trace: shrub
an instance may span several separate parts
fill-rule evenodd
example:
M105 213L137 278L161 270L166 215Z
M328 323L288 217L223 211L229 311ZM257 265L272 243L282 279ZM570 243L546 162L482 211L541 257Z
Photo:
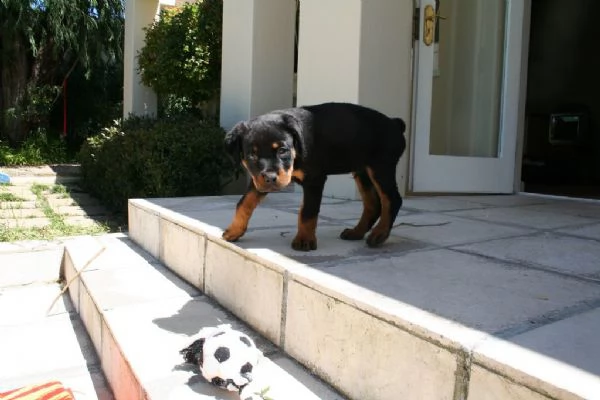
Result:
M198 0L194 3L186 3L177 8L161 10L160 18L146 30L145 45L137 55L142 82L156 92L159 96L174 95L179 98L189 99L195 107L201 102L214 99L220 89L221 65L222 19L222 0Z
M35 131L30 133L27 139L16 148L12 147L6 142L0 141L0 166L40 165L70 162L74 161L73 155L69 153L66 143L57 137L53 137L47 133L45 129L39 128Z
M204 121L191 114L180 114L175 116L156 120L138 117L133 117L123 122L104 129L101 134L90 138L83 144L80 154L83 181L83 185L107 205L117 211L125 211L127 204L127 199L139 197L164 197L198 195L216 195L238 170L225 152L223 144L224 130L214 122Z

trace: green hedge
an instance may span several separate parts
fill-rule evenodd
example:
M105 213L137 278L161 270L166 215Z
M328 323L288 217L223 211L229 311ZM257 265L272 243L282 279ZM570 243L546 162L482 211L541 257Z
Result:
M100 199L104 204L117 211L125 211L128 198L151 197L165 197L199 195L217 195L239 170L225 152L223 142L224 130L214 122L206 121L192 115L179 115L157 120L146 118L133 117L120 124L103 129L102 133L87 140L82 147L80 154L83 182L85 188Z

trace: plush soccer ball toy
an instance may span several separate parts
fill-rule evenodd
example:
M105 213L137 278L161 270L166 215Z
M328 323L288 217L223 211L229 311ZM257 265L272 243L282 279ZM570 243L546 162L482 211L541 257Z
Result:
M250 337L244 333L233 329L229 323L215 327L207 327L200 330L198 339L188 346L180 351L186 362L198 365L202 375L208 382L227 390L241 392L244 387L252 381L252 372L262 358L262 354Z

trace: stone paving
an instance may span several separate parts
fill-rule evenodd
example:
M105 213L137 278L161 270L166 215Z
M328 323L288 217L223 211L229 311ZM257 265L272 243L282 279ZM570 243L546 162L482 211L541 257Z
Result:
M54 222L58 221L62 224L75 227L89 228L91 233L100 233L110 230L104 225L114 220L114 216L93 197L83 191L79 185L79 169L77 165L63 165L59 166L26 167L20 168L0 168L2 172L10 177L10 183L0 185L0 228L27 230L33 228L49 228ZM48 208L44 207L46 200Z

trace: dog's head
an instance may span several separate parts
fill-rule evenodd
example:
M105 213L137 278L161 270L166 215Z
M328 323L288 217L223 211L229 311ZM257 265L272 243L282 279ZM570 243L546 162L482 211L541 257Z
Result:
M277 191L285 187L291 182L294 165L294 161L303 154L303 146L301 124L294 116L283 112L273 112L237 124L225 135L225 145L227 150L237 162L241 162L249 173L257 190L261 192L270 192Z

